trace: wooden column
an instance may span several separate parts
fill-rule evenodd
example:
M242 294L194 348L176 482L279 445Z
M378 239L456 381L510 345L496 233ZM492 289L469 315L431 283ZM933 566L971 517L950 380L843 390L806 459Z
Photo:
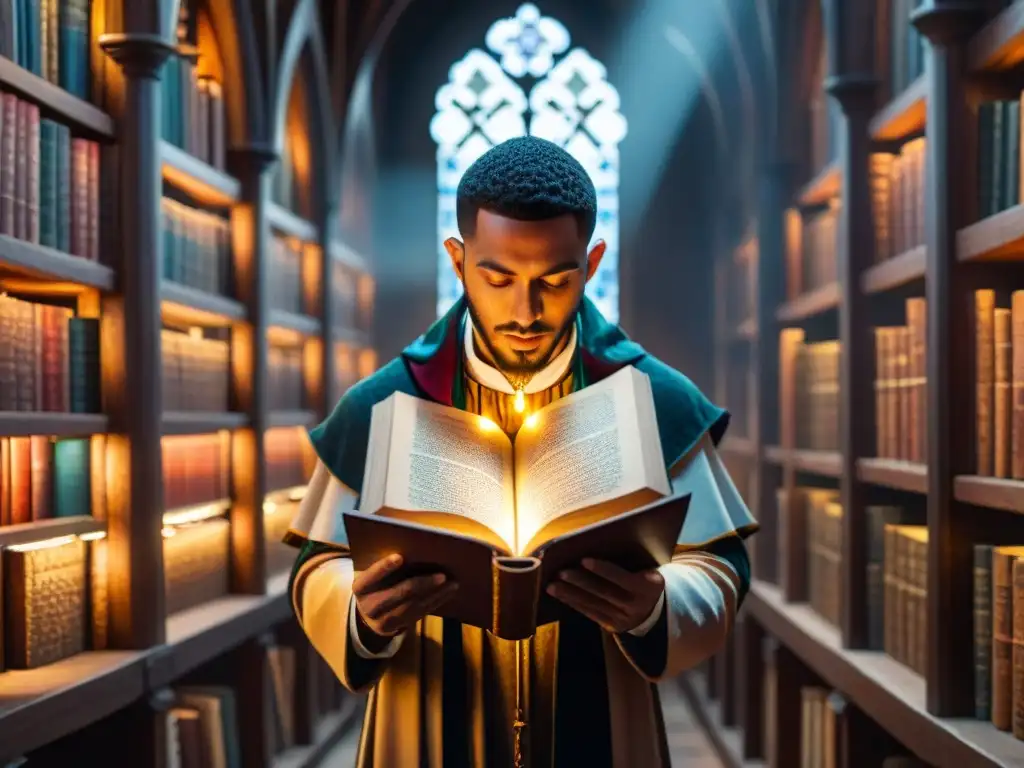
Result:
M874 72L875 3L823 0L829 72L824 88L841 106L843 118L839 127L839 163L842 177L841 206L837 247L837 277L842 290L839 314L839 339L841 343L839 444L842 455L840 498L843 510L841 629L844 646L865 649L868 644L867 619L867 531L864 511L867 488L857 479L857 459L871 456L874 449L874 398L870 396L873 365L873 340L866 295L860 289L860 275L874 263L875 235L869 174L871 149L869 123L876 106L877 79Z
M737 693L739 712L739 723L742 728L742 755L744 759L760 759L763 755L764 681L765 670L762 650L764 639L763 631L753 618L741 612L737 620L735 631L738 645L737 662Z
M241 764L247 768L269 768L273 763L274 736L272 699L273 690L266 650L273 644L273 635L266 634L247 640L231 652L228 663L232 666L232 686L236 695L238 729L241 751Z
M928 0L912 15L912 22L929 41L926 66L927 90L926 223L927 366L929 430L928 441L928 609L927 710L941 716L970 716L972 712L972 667L962 662L971 655L972 585L965 575L972 570L972 544L969 514L954 498L954 477L972 472L972 452L974 385L971 363L971 279L966 267L958 262L956 248L957 230L975 220L974 119L966 97L966 41L981 17L977 4L968 0Z
M265 435L269 424L268 381L268 339L269 306L267 292L267 271L270 235L267 213L271 186L271 170L277 159L277 154L266 146L254 146L232 151L229 161L232 172L241 183L240 201L232 209L232 231L237 297L247 308L248 323L233 325L231 340L231 367L236 411L246 413L250 426L232 433L231 585L233 593L264 594L266 589L266 559L264 542L263 505L267 487L266 470Z
M158 149L161 114L160 70L173 48L159 35L118 33L101 36L99 44L123 71L123 99L119 100L117 160L120 172L119 199L111 203L132 214L119 216L120 234L119 294L104 299L102 333L104 398L112 422L108 445L108 513L110 616L111 644L120 649L144 649L165 642L165 607L161 528L164 503L162 476L161 431L162 426L160 280L163 240L160 234L161 169Z

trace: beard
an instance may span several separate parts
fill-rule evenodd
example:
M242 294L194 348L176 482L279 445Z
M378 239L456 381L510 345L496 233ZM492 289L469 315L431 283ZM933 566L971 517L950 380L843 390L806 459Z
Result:
M497 368L510 379L510 383L519 387L525 386L533 376L548 365L572 329L579 307L571 312L561 328L556 329L548 348L540 354L529 352L516 352L506 353L496 348L470 297L466 294L468 312L477 332L476 336L485 347L485 351ZM538 321L525 329L512 322L491 328L490 334L512 331L527 334L552 332L552 326Z

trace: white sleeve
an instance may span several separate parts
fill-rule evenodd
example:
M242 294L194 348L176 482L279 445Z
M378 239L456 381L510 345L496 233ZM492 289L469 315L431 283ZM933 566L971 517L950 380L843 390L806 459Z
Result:
M361 658L369 660L390 658L398 652L404 638L404 634L396 635L381 652L375 653L368 650L361 641L359 634L355 598L350 601L349 618L349 634L354 650Z

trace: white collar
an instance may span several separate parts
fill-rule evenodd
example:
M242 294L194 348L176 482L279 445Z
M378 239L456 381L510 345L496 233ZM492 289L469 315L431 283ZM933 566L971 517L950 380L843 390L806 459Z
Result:
M486 388L507 394L515 394L515 389L498 369L481 360L475 350L473 333L475 325L467 315L465 324L464 341L464 350L468 373L473 379ZM570 366L575 352L577 337L575 321L571 329L571 334L565 349L550 362L547 366L532 377L523 389L524 394L530 394L542 391L555 385L561 380Z

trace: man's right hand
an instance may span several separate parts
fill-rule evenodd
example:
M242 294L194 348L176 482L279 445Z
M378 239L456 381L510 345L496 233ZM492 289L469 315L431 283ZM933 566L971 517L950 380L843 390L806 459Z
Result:
M389 639L411 628L418 621L439 607L452 596L458 586L456 582L448 581L444 574L439 573L409 577L387 587L387 579L401 567L403 560L401 556L396 554L381 559L356 576L353 582L353 595L356 601L357 617L367 628L380 638Z

